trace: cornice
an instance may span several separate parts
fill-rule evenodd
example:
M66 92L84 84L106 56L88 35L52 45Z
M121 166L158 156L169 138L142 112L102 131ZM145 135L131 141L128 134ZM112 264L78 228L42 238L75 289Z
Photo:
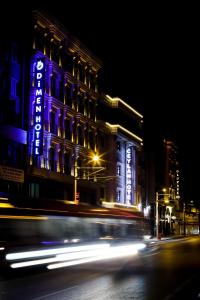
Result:
M39 25L43 28L47 28L59 41L67 40L67 46L71 52L76 54L80 56L83 60L91 64L91 67L96 71L97 71L102 67L102 63L88 48L75 37L67 31L65 27L58 21L52 16L48 15L48 13L47 12L39 11L35 10L34 12L33 10L33 16L38 24Z

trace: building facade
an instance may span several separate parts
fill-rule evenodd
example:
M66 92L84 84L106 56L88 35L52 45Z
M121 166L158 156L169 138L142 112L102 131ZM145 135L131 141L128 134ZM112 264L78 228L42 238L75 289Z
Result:
M108 179L106 185L106 199L110 202L117 206L131 207L141 211L144 203L145 196L144 193L144 170L141 165L143 140L142 135L142 130L143 116L124 101L118 97L113 98L107 95L104 95L99 106L99 119L103 118L108 134L107 140L109 144L106 155L108 175Z
M0 94L1 107L0 118L0 132L3 143L0 154L0 186L1 192L16 197L41 201L45 199L74 201L77 196L78 201L93 204L108 202L127 207L141 207L144 199L144 171L141 167L142 139L142 126L143 116L119 98L112 98L103 94L99 89L98 79L102 64L79 40L74 37L54 18L38 11L34 11L32 15L32 22L30 26L30 38L13 44L12 39L9 45L1 46L0 75L1 79ZM100 159L99 163L94 163L92 158L95 154L99 155ZM74 195L75 180L77 184L76 195Z
M175 143L170 140L163 139L162 156L162 190L158 191L159 199L159 204L160 224L161 232L164 234L170 234L174 232L179 220L178 215L178 211L179 213L181 207L180 203L181 199L180 178L180 169L178 148Z

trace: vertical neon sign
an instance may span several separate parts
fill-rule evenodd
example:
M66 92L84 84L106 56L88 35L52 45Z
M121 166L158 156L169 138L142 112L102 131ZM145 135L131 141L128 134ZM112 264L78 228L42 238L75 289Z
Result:
M133 148L129 147L126 150L126 203L127 201L129 205L130 204L132 203L132 149Z
M33 153L36 155L40 155L42 154L43 146L43 125L44 95L44 75L45 69L44 64L44 60L45 59L42 58L38 59L35 65L35 95L34 116L34 140Z
M176 173L176 198L179 199L180 198L179 185L180 178L179 175L179 171L177 168Z

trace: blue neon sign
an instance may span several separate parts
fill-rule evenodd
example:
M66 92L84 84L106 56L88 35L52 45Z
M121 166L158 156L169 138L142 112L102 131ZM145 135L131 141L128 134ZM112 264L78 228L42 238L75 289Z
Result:
M44 58L39 58L41 59L38 59L35 65L35 95L34 116L34 140L33 153L36 155L41 155L43 150L43 124L44 104L44 89L45 69Z
M126 150L126 200L128 204L132 204L132 179L133 181L132 174L132 148L130 147L129 146Z

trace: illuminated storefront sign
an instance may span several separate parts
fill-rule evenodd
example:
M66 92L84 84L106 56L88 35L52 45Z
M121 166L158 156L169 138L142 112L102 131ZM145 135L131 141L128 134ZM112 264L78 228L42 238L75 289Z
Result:
M35 65L35 95L34 116L34 140L33 153L36 155L40 155L42 154L43 146L43 125L44 95L44 73L45 69L44 64L44 59L42 58L43 59L38 59Z
M132 203L132 172L132 148L130 147L129 146L126 150L126 201L128 204Z

